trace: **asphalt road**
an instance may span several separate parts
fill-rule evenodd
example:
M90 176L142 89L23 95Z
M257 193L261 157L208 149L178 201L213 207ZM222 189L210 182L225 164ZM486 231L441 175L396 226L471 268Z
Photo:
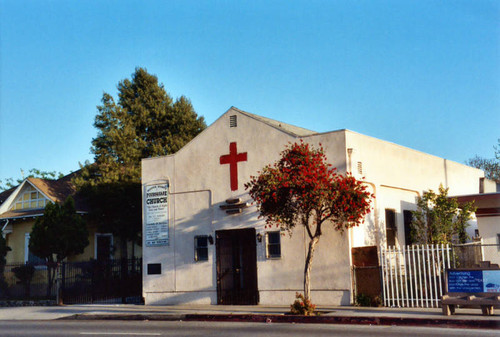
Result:
M0 336L5 337L20 337L24 336L28 337L87 336L136 336L140 337L157 336L201 336L205 337L238 336L277 336L281 337L300 336L341 336L345 337L364 336L382 337L401 336L410 337L471 336L499 336L499 330L455 329L419 327L375 326L347 325L316 324L262 323L206 322L186 322L178 321L172 322L154 321L76 321L0 321Z

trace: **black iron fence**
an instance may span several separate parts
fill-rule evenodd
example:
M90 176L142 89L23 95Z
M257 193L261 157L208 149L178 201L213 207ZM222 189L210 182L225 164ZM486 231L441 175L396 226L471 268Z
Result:
M56 278L51 286L49 286L48 279L49 268L45 265L11 264L6 266L3 277L4 282L0 282L0 300L32 300L57 299L66 304L101 303L140 303L142 299L142 258L110 260L103 261L69 262L61 263L57 268Z
M0 300L56 300L56 290L53 286L48 292L48 273L49 271L46 265L39 265L35 266L29 264L19 263L15 264L6 264L3 275L0 276L4 278L0 281Z

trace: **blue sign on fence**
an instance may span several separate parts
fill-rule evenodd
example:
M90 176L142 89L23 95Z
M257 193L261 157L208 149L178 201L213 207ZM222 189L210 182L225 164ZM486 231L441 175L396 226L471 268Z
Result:
M448 292L460 292L473 293L484 292L483 271L481 270L448 270Z
M448 270L448 292L464 292L468 293L487 292L500 292L500 270Z

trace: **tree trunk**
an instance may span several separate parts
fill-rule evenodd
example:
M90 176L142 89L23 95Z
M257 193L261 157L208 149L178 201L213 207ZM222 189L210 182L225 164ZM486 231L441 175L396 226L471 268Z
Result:
M46 292L47 299L51 298L52 291L54 280L56 276L57 270L57 263L55 262L48 262L47 265L47 273L48 279L47 290L47 294Z
M304 298L307 300L311 300L310 295L310 274L311 270L314 251L316 246L319 241L319 237L313 237L309 243L308 252L305 265L304 276Z

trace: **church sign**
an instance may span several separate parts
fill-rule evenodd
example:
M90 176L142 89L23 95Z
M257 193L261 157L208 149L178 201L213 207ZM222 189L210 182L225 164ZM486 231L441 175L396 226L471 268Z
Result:
M169 244L169 224L168 201L168 182L148 185L145 188L145 243L147 247L161 246L165 246Z

